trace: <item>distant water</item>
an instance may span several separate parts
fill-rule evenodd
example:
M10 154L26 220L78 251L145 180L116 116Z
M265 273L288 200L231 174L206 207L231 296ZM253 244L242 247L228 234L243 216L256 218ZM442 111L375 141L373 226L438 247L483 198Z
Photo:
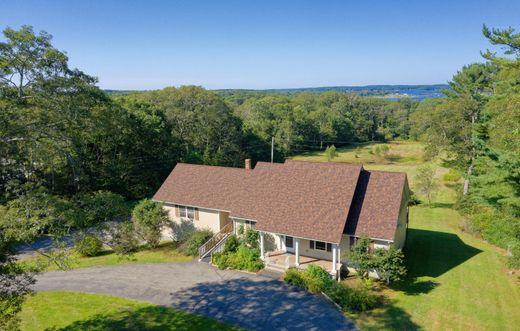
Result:
M280 89L266 89L262 90L242 89L226 89L214 90L216 91L225 94L237 92L253 92L269 94L285 94L300 93L304 92L309 93L316 93L330 91L350 93L353 93L364 96L373 96L396 100L397 99L403 99L407 98L415 100L420 100L428 98L440 98L444 97L443 90L449 89L449 86L445 84L436 84L432 85L379 85L357 86L341 86L319 87L294 88Z
M265 89L261 90L247 89L220 89L212 90L225 95L242 92L253 92L265 94L287 94L307 92L308 93L316 93L330 91L352 93L364 96L375 96L393 100L410 98L408 99L419 100L430 98L440 98L444 97L442 91L450 87L445 84L435 84L431 85L379 85L357 86L341 86L319 87L294 88L280 89ZM143 92L145 91L115 90L104 90L107 94L115 96Z

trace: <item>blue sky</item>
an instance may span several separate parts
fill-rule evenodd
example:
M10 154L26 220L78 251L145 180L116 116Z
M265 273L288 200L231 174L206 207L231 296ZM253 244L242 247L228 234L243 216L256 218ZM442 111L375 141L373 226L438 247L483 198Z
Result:
M17 28L24 24L34 25L35 30L46 30L54 36L54 45L69 55L71 65L99 78L101 88L120 89L150 89L191 84L212 88L269 88L385 84L420 84L445 83L462 65L482 60L479 51L490 47L480 32L483 23L493 27L520 27L520 1L373 1L369 0L319 1L172 1L111 1L107 0L63 1L0 1L0 26Z

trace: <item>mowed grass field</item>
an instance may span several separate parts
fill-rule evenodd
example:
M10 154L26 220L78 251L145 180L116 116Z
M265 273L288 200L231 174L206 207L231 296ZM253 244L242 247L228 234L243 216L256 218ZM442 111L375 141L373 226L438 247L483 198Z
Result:
M142 302L105 295L70 292L39 292L27 300L20 315L22 322L21 331L39 331L43 330L80 331L86 330L93 331L124 330L194 330L240 330L240 329L212 319Z
M515 330L520 330L520 280L518 273L510 275L507 270L505 252L471 235L461 231L462 217L453 207L460 185L444 181L443 176L449 171L442 166L441 160L430 161L436 168L436 178L438 185L430 207L425 204L411 207L408 237L405 250L408 274L405 280L382 291L388 301L385 305L367 313L351 316L362 330ZM388 158L383 160L370 153L375 144L360 145L349 148L338 149L338 156L333 161L361 163L368 169L406 172L412 189L415 183L414 178L418 167L425 163L422 156L424 146L415 142L392 142ZM327 161L324 153L308 153L293 158L301 160Z

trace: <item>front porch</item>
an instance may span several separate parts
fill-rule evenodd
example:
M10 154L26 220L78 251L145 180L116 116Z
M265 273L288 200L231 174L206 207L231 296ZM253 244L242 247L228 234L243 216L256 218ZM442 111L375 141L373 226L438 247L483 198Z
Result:
M276 270L282 272L292 267L300 269L307 269L309 265L317 265L328 271L333 278L339 278L339 276L342 265L340 257L341 255L339 245L332 243L322 242L279 234L274 234L266 232L260 232L260 247L261 257L264 261L266 268ZM271 244L267 245L268 241Z
M264 260L266 267L273 267L276 269L283 269L285 270L292 267L295 267L299 269L305 269L311 264L319 266L330 272L333 276L332 267L332 261L328 260L311 257L300 255L298 265L296 262L296 255L292 253L288 253L282 251L266 252ZM336 270L341 270L342 263L336 263Z

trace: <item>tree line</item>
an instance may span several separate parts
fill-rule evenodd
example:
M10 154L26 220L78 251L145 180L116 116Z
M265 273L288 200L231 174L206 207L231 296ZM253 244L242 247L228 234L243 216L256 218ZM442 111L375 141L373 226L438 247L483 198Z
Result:
M456 207L466 216L465 230L481 236L492 243L507 249L511 256L510 263L511 267L520 268L520 35L511 28L500 30L483 26L483 34L492 45L500 46L501 52L497 53L488 50L482 53L484 61L465 66L452 77L446 99L429 99L419 105L411 117L410 137L420 139L426 143L427 156L431 157L443 153L447 153L446 165L462 175L461 199Z
M56 248L62 247L64 237L71 229L91 227L108 220L126 218L130 213L124 201L151 197L178 161L215 165L242 166L245 158L256 160L270 160L271 138L275 138L275 159L279 161L292 154L326 147L334 141L340 144L359 141L386 140L397 137L406 138L409 132L407 120L417 103L410 101L392 101L362 97L343 93L301 93L292 96L276 95L223 95L194 86L172 87L150 92L109 95L97 86L97 79L78 69L71 68L66 53L52 46L52 36L45 32L35 33L32 27L24 26L19 29L5 28L0 46L0 328L17 328L16 315L34 279L16 264L15 256L19 243L29 242L42 235L53 237ZM65 266L57 256L52 256L57 264Z
M184 162L242 167L244 158L270 160L271 140L274 136L276 162L296 153L327 149L333 156L336 147L354 142L385 141L396 139L419 139L425 142L429 158L445 152L447 165L464 175L459 208L468 217L467 229L481 235L488 240L509 249L517 260L520 255L520 114L520 36L511 29L499 30L484 28L483 32L492 44L504 46L506 52L502 56L489 52L482 53L486 62L465 66L453 77L445 99L391 100L338 92L273 94L250 91L214 92L196 86L170 87L156 91L109 95L98 87L96 78L69 66L67 55L53 46L51 35L45 32L35 33L29 25L18 29L5 28L0 48L0 311L13 317L31 280L15 263L16 243L33 240L38 235L51 234L58 238L71 228L88 226L112 216L109 211L118 211L125 200L141 199L154 193L177 162Z

